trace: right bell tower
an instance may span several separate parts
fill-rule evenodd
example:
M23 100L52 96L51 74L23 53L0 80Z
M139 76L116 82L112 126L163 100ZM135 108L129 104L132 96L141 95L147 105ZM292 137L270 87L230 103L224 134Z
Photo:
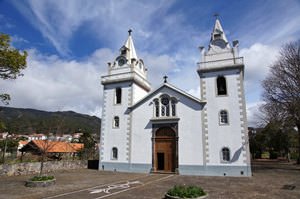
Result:
M201 99L207 102L202 112L203 130L203 149L204 165L209 173L213 173L218 175L251 176L250 156L248 136L246 110L244 86L244 66L243 57L239 57L238 49L239 43L237 40L233 41L231 46L227 39L218 17L217 17L212 31L209 45L207 51L204 47L200 47L201 55L201 61L198 65L197 71L200 78L200 87Z

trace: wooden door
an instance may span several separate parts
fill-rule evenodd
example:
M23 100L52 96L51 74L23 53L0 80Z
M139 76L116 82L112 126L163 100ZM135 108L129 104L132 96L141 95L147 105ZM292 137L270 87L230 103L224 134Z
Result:
M156 170L157 171L170 172L174 172L175 170L175 140L175 136L173 131L169 129L161 129L163 130L159 130L155 139L155 152L154 159Z

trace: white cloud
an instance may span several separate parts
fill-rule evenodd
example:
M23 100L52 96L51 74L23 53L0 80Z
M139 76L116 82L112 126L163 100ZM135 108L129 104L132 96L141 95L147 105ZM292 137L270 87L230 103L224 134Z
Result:
M249 103L247 105L247 112L248 126L251 127L259 127L262 123L261 113L259 109L260 107L263 103L262 101L257 101L259 102Z
M69 47L69 42L75 32L81 27L87 24L89 25L84 27L93 33L93 37L97 37L103 41L104 39L109 43L113 43L113 46L123 41L124 32L130 28L137 30L135 34L139 37L146 38L153 36L152 31L152 18L159 18L162 14L166 14L166 10L171 6L173 1L166 2L161 0L149 1L138 1L134 2L129 0L117 1L66 1L42 1L30 0L26 2L14 1L13 3L18 10L31 22L33 26L41 32L45 38L47 38L61 55L65 56L71 53ZM165 17L165 16L161 18L166 24L162 27L166 28L173 25L167 22L174 21L175 16Z
M256 43L254 44L248 48L241 49L240 53L241 54L239 55L244 57L245 69L245 88L247 100L249 102L254 102L259 100L261 92L261 82L266 76L268 74L269 68L274 61L276 60L278 54L279 48L275 46L270 46L259 43Z
M193 88L187 91L188 93L198 98L200 98L200 86L199 86L195 89L193 89Z
M13 102L17 106L31 107L54 110L62 108L82 112L98 114L101 106L102 90L100 86L100 75L106 74L106 62L114 60L118 49L126 39L126 31L130 28L134 29L133 35L138 56L143 59L148 67L148 77L154 88L161 84L165 74L169 76L169 82L199 98L199 80L196 63L199 59L198 44L206 44L209 40L211 27L200 27L200 22L195 22L188 11L181 10L175 7L176 2L159 0L151 1L133 1L129 0L115 1L44 1L30 0L25 2L21 1L12 1L15 6L33 25L39 31L48 39L61 55L67 55L72 53L69 43L77 32L83 29L91 36L91 41L97 38L100 44L115 50L99 49L82 61L66 60L54 55L48 56L32 51L30 55L30 65L25 72L25 76L11 83L14 89L10 89L11 93L18 96L12 100L19 99L23 101ZM275 9L276 15L271 15L267 12L270 8L269 3L265 3L253 10L247 10L246 14L239 17L238 29L231 29L231 35L227 30L227 36L238 35L242 42L247 44L246 48L241 49L240 53L245 59L245 85L248 104L258 103L261 90L260 82L265 78L269 67L276 58L280 44L289 40L294 39L299 31L299 14L293 11L298 9L300 4L295 1L291 1L291 6L286 3L274 3L275 7L282 5L283 11L279 12ZM198 18L209 21L206 14ZM5 82L6 90L10 87ZM32 89L33 96L29 96ZM211 10L204 10L208 13Z
M10 94L12 98L10 105L14 107L25 107L53 111L68 110L72 110L77 112L100 116L102 103L102 88L100 82L100 75L107 72L106 59L112 59L113 53L108 49L100 49L94 52L93 54L82 61L76 61L72 60L68 61L61 59L56 56L46 56L32 49L27 52L29 52L27 68L23 71L24 75L13 81L1 80L2 87L0 92L6 92Z

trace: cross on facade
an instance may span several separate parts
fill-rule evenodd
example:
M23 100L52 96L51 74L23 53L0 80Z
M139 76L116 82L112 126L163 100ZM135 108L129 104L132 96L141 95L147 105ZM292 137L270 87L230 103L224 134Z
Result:
M165 75L163 78L164 78L164 83L167 83L167 78L169 77Z
M129 35L131 35L132 30L130 28L128 31Z
M216 12L213 16L217 19L219 18L219 14L217 13Z

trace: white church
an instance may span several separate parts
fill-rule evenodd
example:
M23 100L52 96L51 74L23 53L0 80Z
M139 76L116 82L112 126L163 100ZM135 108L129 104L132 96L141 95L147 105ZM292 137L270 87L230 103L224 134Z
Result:
M151 173L175 173L185 175L224 176L251 176L251 172L244 87L244 68L243 57L239 57L238 48L238 41L233 41L231 45L227 39L218 18L216 18L207 52L204 47L200 47L201 55L201 60L195 68L200 78L194 80L200 82L200 96L193 96L186 92L167 82L167 77L158 88L153 89L147 78L147 69L144 62L137 56L130 29L128 39L120 49L120 54L112 63L108 63L108 74L100 78L103 86L103 101L102 124L100 143L100 150L99 169L117 171Z

